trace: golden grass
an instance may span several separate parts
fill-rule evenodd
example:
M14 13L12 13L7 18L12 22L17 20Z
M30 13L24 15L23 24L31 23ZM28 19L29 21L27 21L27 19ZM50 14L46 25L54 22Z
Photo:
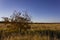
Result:
M56 23L58 24L53 23L55 24L31 24L31 28L35 30L60 30L60 24Z
M48 36L45 35L41 36L41 34L32 34L34 35L29 34L23 35L19 34L15 34L13 33L13 34L7 37L3 36L5 37L1 39L4 40L51 40L51 38L48 34ZM38 31L43 30L47 30L56 31L60 31L60 24L28 24L31 25L31 29L29 30L33 31L37 30ZM7 25L3 24L1 25L0 23L0 28L1 26L0 30L5 30L6 32L14 32L16 30L11 30L11 28L7 28ZM56 37L52 38L55 40L58 40L58 38ZM60 39L59 38L59 40L60 40Z

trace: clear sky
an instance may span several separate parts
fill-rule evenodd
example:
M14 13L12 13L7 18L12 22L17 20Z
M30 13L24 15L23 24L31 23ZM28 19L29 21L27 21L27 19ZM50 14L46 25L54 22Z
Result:
M30 16L31 14L31 17L32 21L37 22L60 22L60 0L0 0L0 19L1 21L1 17L5 16L6 17L7 16L8 17L15 11L13 10L21 11L24 10L22 11L27 10L29 14Z

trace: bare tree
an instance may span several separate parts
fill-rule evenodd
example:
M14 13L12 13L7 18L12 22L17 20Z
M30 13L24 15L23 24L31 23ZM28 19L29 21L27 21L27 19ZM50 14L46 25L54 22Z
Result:
M14 21L14 22L28 22L32 20L30 19L29 15L27 14L27 12L24 13L23 16L21 12L14 11L13 15L10 16L11 17L11 21ZM22 15L22 16L21 15Z
M31 19L27 12L25 10L25 14L23 14L24 19L26 22L30 22L31 20Z
M24 32L30 30L30 25L27 23L31 21L31 20L28 14L25 12L25 13L22 17L22 13L20 12L14 11L14 13L9 17L11 18L5 17L3 17L3 18L5 22L8 21L9 21L9 18L11 23L14 22L16 22L10 25L15 25L13 27L15 28L12 30L17 30L21 32Z
M9 18L7 17L2 17L4 21L5 22L9 22Z
M20 17L21 13L16 11L14 11L14 13L10 16L11 22L18 22L19 19L22 19L20 18L21 16Z
M22 30L27 31L25 30L30 29L30 25L27 23L31 21L30 17L29 16L25 11L25 13L22 17L21 15L22 13L21 12L17 12L15 11L13 15L10 17L12 18L11 21L13 18L13 22L19 22L21 24L16 24L18 23L14 24L17 25L19 30L22 31Z

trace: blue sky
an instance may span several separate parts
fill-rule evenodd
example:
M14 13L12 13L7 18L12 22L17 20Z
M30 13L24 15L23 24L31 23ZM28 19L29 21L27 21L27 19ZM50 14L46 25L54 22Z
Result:
M9 17L11 15L13 15L11 14L15 11L14 10L20 11L24 10L22 11L27 10L28 12L28 13L31 17L32 21L37 22L60 22L60 0L0 0L0 19L1 21L1 17L5 16L3 17Z

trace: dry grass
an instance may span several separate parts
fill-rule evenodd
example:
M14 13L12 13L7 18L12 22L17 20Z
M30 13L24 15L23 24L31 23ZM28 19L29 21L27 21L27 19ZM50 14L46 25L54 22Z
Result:
M56 23L57 24L53 23L55 24L31 24L31 28L35 30L60 30L60 24Z
M42 30L40 31L47 30L56 31L60 31L60 24L30 24L31 26L31 31L33 31L34 33L32 35L30 31L30 34L20 35L22 34L16 33L18 34L12 33L13 34L9 36L8 34L8 37L4 36L2 36L1 40L58 40L59 39L60 40L59 38L56 38L58 37L54 35L54 37L50 37L49 35L51 34L47 35L44 35L43 33L43 35L39 33L35 33L34 31L37 31L35 30L39 31ZM0 30L9 30L12 31L6 27L8 26L4 24L0 24L0 28L1 26Z

